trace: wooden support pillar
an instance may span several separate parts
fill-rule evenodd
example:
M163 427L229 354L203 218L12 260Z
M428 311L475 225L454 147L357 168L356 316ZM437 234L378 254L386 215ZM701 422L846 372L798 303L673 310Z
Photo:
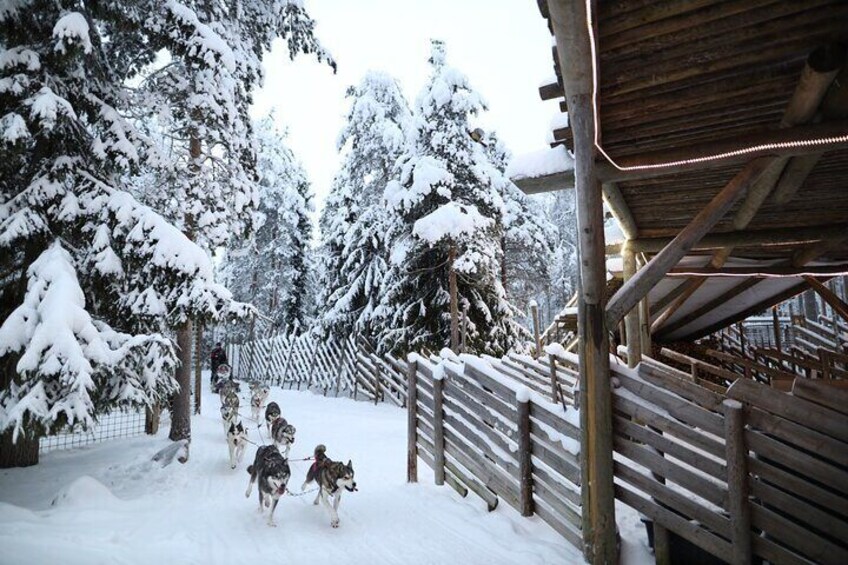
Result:
M551 386L551 401L555 403L559 402L558 395L558 382L556 370L556 359L554 355L549 355L550 382Z
M417 361L407 361L407 398L408 432L407 467L407 483L417 483L418 479L417 474L417 459L418 455L417 438Z
M812 288L814 292L820 296L832 308L834 319L838 316L847 321L848 321L848 305L844 302L832 291L814 277L807 276L803 278Z
M538 305L534 299L530 304L530 307L532 319L534 336L535 348L534 358L538 359L542 354L542 348L540 334L540 330Z
M624 320L625 326L628 366L632 368L640 363L642 355L641 344L640 313L639 311L640 305L638 305L627 313ZM623 261L623 275L625 283L636 274L636 261L635 254L630 246L626 244L622 247Z
M775 342L775 346L778 352L782 352L782 342L781 329L779 319L778 309L777 305L772 307L772 315L773 329Z
M522 516L532 516L534 512L531 450L530 431L530 411L529 398L519 398L517 402L518 430L518 448L519 492L519 503Z
M587 23L593 20L587 12L587 3L581 0L559 0L548 2L550 22L555 34L571 128L574 136L575 168L574 172L578 231L579 280L578 348L581 406L581 453L584 553L587 560L595 564L617 564L616 532L614 498L611 393L609 363L609 337L606 312L606 273L603 216L603 193L595 161L595 128L592 91L594 62ZM620 317L610 325L616 326Z
M444 420L443 397L444 378L434 378L433 383L433 389L434 411L433 419L434 435L434 468L435 484L440 486L444 484L445 480L445 460L444 437Z
M750 507L748 499L747 449L744 436L744 414L742 405L737 401L728 399L723 401L723 406L725 418L725 435L728 493L728 508L731 523L732 565L751 565L751 528Z
M452 244L449 250L449 257L448 261L449 269L449 285L450 307L450 348L455 353L459 353L459 323L458 292L457 277L454 264L457 256L457 251L456 246Z
M195 347L195 391L194 414L201 414L202 378L202 367L203 363L202 352L202 346L203 326L199 320L196 324Z

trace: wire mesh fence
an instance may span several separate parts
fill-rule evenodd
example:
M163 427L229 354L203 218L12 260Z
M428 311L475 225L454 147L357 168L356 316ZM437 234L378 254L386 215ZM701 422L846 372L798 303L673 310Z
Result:
M133 410L131 411L118 411L101 416L96 424L86 431L80 428L68 428L55 434L41 438L39 448L40 453L81 447L117 438L127 438L145 434L145 410Z

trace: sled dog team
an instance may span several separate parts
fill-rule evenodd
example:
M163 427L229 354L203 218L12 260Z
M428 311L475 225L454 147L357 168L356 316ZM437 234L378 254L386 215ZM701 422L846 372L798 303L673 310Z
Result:
M296 429L283 418L277 402L269 402L265 408L265 425L273 444L258 446L253 463L246 468L251 477L244 496L249 497L256 481L257 485L260 512L269 507L268 526L275 526L273 516L280 497L284 495L291 475L288 459L290 449L295 440ZM333 529L339 526L338 509L344 489L350 492L357 490L352 463L335 462L326 457L326 446L318 445L314 451L314 461L301 488L305 490L310 483L316 482L318 493L313 504L322 503L329 511ZM225 381L218 387L221 400L221 413L229 451L230 466L234 470L241 461L248 442L247 430L239 418L238 382ZM260 414L270 392L268 385L257 383L251 385L251 418L258 423Z

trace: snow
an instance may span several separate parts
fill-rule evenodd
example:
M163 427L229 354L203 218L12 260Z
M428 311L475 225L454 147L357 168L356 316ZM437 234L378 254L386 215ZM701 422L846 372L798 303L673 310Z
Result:
M35 71L39 70L41 66L40 59L37 53L29 49L21 47L15 47L0 51L0 70L6 70L18 66L24 66L29 71Z
M62 16L55 24L53 30L53 37L58 40L55 49L61 53L65 53L68 46L78 42L82 46L84 53L91 53L92 47L89 35L89 25L82 13L76 12L69 12Z
M459 204L455 202L448 202L429 214L417 220L413 227L413 234L433 245L446 238L456 241L463 236L472 236L476 231L485 229L493 225L493 220L482 215L478 211L476 206Z
M560 145L552 148L547 148L533 152L520 155L513 158L506 169L506 175L514 181L527 178L535 178L560 173L574 169L574 161L572 157L564 146Z
M204 391L202 415L194 416L189 463L162 467L150 458L168 443L166 428L156 437L143 436L66 452L51 452L35 467L0 471L0 541L5 565L60 562L68 565L98 563L191 563L278 562L317 565L341 563L402 564L463 562L470 565L555 564L584 562L579 552L538 518L523 518L505 503L489 514L484 503L472 494L463 500L449 486L436 487L426 464L419 463L419 484L406 484L406 411L393 407L273 388L269 399L279 403L288 420L299 430L291 459L307 456L318 442L327 445L331 458L353 462L359 492L346 493L339 508L341 528L331 529L325 508L312 506L313 495L283 498L276 511L277 528L269 528L257 511L255 497L243 497L248 477L245 469L255 450L251 445L240 468L230 471L216 396ZM292 462L292 488L297 494L310 462ZM251 429L251 440L260 441L259 430Z
M523 403L529 402L530 398L531 391L526 385L520 385L515 388L516 401Z
M26 139L30 135L23 117L16 113L12 112L0 118L0 135L6 143L13 144L22 139Z

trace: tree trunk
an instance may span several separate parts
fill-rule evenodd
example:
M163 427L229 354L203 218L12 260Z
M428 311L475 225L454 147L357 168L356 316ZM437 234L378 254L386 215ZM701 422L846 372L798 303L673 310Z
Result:
M456 273L454 267L456 256L456 247L452 245L449 252L449 282L450 304L450 345L455 354L459 352L459 326L458 303L458 294Z
M0 435L0 468L25 467L35 465L39 462L39 442L38 438L32 438L22 433L18 435L17 442L12 443L12 430L10 429Z
M194 414L201 414L201 401L202 379L202 366L203 362L202 357L202 348L203 328L202 324L198 322L196 327L195 356L195 392Z
M169 437L173 442L184 439L190 439L191 431L191 404L190 400L191 378L192 332L192 325L190 320L177 329L177 344L179 351L179 358L180 364L176 372L176 378L179 388L178 392L174 395L171 406L171 425Z

